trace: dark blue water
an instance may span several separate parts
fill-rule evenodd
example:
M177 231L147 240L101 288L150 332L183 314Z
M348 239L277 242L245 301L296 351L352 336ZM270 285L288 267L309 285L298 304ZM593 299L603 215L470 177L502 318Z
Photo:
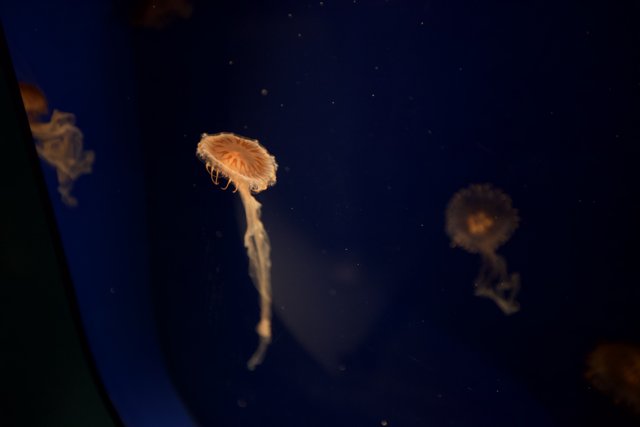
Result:
M195 2L192 15L157 30L132 26L127 3L24 1L5 3L0 10L18 77L41 86L52 107L75 113L87 147L97 152L93 175L80 177L73 191L81 205L71 210L59 202L55 172L44 167L94 356L111 397L125 422L132 426L528 426L632 426L639 421L631 411L592 389L584 378L586 355L602 341L640 342L640 292L635 272L638 237L637 170L640 106L639 6L596 1L519 3L457 1L437 2L364 1L286 2L268 6L258 2ZM272 243L274 302L274 339L264 363L253 373L245 364L257 344L258 297L250 279L242 239L244 223L238 195L214 186L194 152L201 133L228 131L258 139L278 159L278 184L257 196ZM520 228L499 251L522 279L521 312L507 318L493 303L473 296L473 280L479 268L479 257L451 247L444 231L444 211L449 198L462 187L487 181L509 193L521 217Z

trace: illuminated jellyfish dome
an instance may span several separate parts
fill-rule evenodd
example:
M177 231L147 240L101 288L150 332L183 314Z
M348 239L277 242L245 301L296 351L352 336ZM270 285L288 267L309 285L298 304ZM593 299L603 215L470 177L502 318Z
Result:
M640 414L640 346L624 343L602 343L587 357L587 370L584 377L599 391L611 397L615 403L625 405Z
M218 133L213 135L203 134L197 148L197 155L204 162L215 183L218 184L218 176L221 175L229 180L228 184L232 182L237 188L246 187L256 194L275 184L277 165L275 158L256 140L243 137L230 133Z
M456 193L448 205L446 215L447 220L446 231L451 238L453 246L459 246L472 253L493 252L508 240L517 228L519 223L518 211L513 208L510 197L500 190L493 187L489 184L474 184Z
M30 121L35 120L39 117L48 114L48 105L47 100L43 92L34 84L24 82L20 82L19 85L21 96L28 116Z

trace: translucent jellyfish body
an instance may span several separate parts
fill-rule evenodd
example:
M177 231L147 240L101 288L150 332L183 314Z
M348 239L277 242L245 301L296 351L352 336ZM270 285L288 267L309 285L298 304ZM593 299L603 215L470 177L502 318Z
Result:
M220 133L212 135L203 134L196 151L197 156L204 162L214 184L218 185L221 177L228 180L224 189L233 183L235 190L239 193L245 210L247 225L244 242L248 255L250 267L250 275L260 295L260 320L256 328L259 339L259 346L247 363L248 369L252 370L263 361L267 349L272 339L271 322L272 312L270 242L260 217L261 204L253 197L252 193L258 193L275 184L277 165L274 157L256 140L246 138L230 133Z
M460 247L469 252L480 254L482 261L481 269L475 281L475 295L493 300L506 315L513 314L519 310L519 304L516 299L520 286L520 282L518 273L508 274L505 259L496 253L497 248L509 240L511 236L518 226L519 220L517 210L512 207L511 199L502 191L494 188L489 184L475 184L456 193L450 201L446 210L446 231L450 238L453 247Z
M74 182L82 175L91 173L93 163L95 159L95 152L83 150L83 134L75 125L75 118L74 114L54 110L49 121L45 121L40 118L48 113L48 103L42 91L34 85L26 83L20 83L20 91L28 118L32 134L36 142L36 147L39 157L48 164L56 169L58 181L58 190L64 203L69 206L76 206L78 202L71 194Z
M615 403L626 405L640 414L640 346L622 343L606 343L598 346L587 358L587 369L585 375L588 381L599 391L612 397Z

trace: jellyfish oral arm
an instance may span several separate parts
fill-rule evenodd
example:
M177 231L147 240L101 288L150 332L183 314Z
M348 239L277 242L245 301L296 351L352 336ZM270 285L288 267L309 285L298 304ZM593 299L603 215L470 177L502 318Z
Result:
M271 342L272 336L271 328L272 304L270 272L271 268L270 255L270 244L269 239L260 217L260 203L255 199L246 185L240 185L238 189L245 210L247 225L244 241L249 259L250 275L260 295L260 320L255 330L259 336L259 342L258 347L247 363L248 370L254 370L256 366L262 363L268 347Z
M475 295L493 300L496 304L506 315L510 315L519 311L520 305L516 299L520 289L520 279L519 274L515 273L510 275L507 272L506 263L502 257L494 253L482 254L482 267L478 276L475 282Z
M75 125L75 118L73 114L54 110L50 122L30 122L31 131L36 142L36 149L40 158L56 169L59 183L58 190L64 203L69 206L76 206L78 202L71 194L74 182L82 175L91 173L96 153L83 149L83 134Z

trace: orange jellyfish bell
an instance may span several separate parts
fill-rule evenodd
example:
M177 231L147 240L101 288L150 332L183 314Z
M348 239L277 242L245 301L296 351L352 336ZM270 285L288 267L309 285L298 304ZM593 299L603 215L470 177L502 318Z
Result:
M625 404L640 415L640 346L624 343L604 343L597 346L587 357L587 369L585 375L586 379L599 391L610 396L616 404Z
M472 253L492 252L507 241L518 227L519 219L517 210L513 208L510 197L500 190L494 188L489 184L474 184L456 193L447 207L447 221L446 230L451 238L452 245L461 247Z
M256 140L243 137L230 133L221 133L210 135L204 133L196 151L198 156L206 164L208 170L217 185L219 173L225 177L238 188L245 186L254 193L258 193L275 184L277 165L274 157ZM214 171L217 176L213 177Z
M219 133L213 135L203 134L196 151L197 156L204 162L213 182L217 185L220 174L228 180L225 190L232 182L240 195L245 210L247 226L244 238L244 242L249 260L250 275L260 295L260 321L256 327L256 331L260 339L258 347L247 363L248 368L252 370L263 361L272 336L271 325L272 308L271 281L270 273L271 265L269 239L260 217L261 205L251 193L258 193L275 184L277 165L275 159L257 140L241 137L231 133Z
M30 122L35 121L41 116L48 114L48 102L43 92L34 84L24 82L20 82L19 87L24 106Z

